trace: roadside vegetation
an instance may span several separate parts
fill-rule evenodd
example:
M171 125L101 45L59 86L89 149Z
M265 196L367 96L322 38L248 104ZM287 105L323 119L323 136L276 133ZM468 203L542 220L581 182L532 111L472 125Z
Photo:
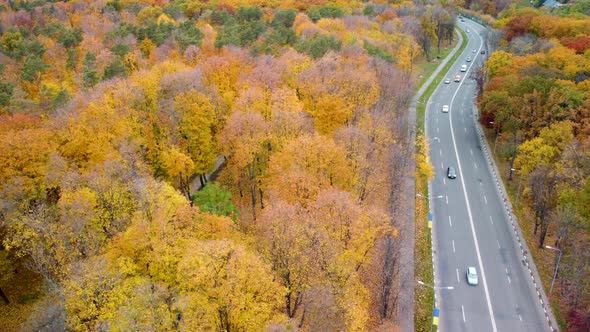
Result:
M420 6L409 3L338 1L213 1L175 0L43 1L12 1L0 5L0 295L0 324L3 330L239 330L314 331L395 329L400 265L400 230L408 200L399 171L412 157L408 152L407 104L414 92L417 61L423 57L429 60L453 39L454 17L449 4ZM195 194L194 181L205 182L220 155L227 159L215 182Z
M478 99L482 125L488 128L488 138L507 188L524 234L528 243L561 328L568 331L588 331L590 327L590 256L586 249L590 244L590 38L590 20L586 5L573 5L550 11L527 8L511 8L499 14L496 26L503 34L496 51L491 54L482 71L484 84ZM559 262L559 266L552 290L553 277Z

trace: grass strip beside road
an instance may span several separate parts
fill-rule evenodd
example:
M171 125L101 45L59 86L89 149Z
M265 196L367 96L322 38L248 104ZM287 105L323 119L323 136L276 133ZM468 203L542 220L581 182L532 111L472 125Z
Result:
M415 274L416 280L420 280L433 286L432 246L431 248L430 230L428 227L429 199L417 197L415 205L415 234ZM459 49L446 64L433 81L419 100L416 108L417 116L416 120L417 140L424 136L425 110L426 103L429 99L438 85L448 73L449 70L465 49L468 41L467 36L464 32L460 30L463 37L463 42ZM432 310L434 299L433 289L418 285L415 289L415 331L422 332L430 331L432 320ZM417 180L416 185L416 193L420 193L425 196L427 195L428 187L427 181ZM429 71L423 76L427 77L435 71L436 67L426 69ZM433 330L437 331L435 326Z

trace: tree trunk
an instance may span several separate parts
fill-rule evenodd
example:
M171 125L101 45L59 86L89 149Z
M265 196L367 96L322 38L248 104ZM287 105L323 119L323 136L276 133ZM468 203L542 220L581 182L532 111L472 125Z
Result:
M304 308L303 311L300 322L298 327L301 328L302 328L302 325L303 327L306 312L306 308Z
M256 220L256 186L254 183L253 186L251 188L251 203L253 220Z
M205 183L203 179L204 175L202 174L197 175L199 176L199 178L201 185L202 189L205 185Z
M379 302L380 310L380 315L382 320L386 319L390 317L393 305L390 305L390 299L393 288L393 284L396 265L396 261L393 247L394 245L392 238L388 236L386 240L386 245L383 266L382 270L383 278L381 288L380 304Z
M285 296L285 302L286 312L289 318L293 318L293 313L291 309L291 299L292 293L289 291Z
M261 189L259 189L260 203L261 209L264 209L265 207L263 201L263 190Z
M6 305L10 304L10 301L9 300L1 288L0 289L0 296L3 300Z
M541 232L540 232L538 248L541 249L544 247L544 243L546 236L548 228L547 222L543 221L541 223Z
M510 163L510 170L508 180L511 181L512 181L513 171L513 167L514 163L517 153L516 154L517 138L517 133L515 130L513 133L513 142L514 150Z

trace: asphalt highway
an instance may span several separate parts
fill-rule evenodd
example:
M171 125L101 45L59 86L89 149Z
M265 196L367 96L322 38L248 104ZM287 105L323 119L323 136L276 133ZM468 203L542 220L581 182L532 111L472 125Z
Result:
M435 283L437 298L437 305L440 310L439 330L446 332L475 331L480 332L495 331L546 331L550 330L531 279L524 268L519 249L513 239L512 230L503 211L503 204L494 186L495 181L487 166L474 123L476 83L468 75L489 56L480 54L484 46L481 35L485 28L467 19L458 26L465 31L469 30L467 46L447 75L451 81L448 85L441 81L427 105L426 133L430 144L430 157L436 173L431 183L430 201L433 214L433 246L435 262ZM466 272L468 266L476 267L479 278L479 285L467 285ZM457 179L449 179L446 172L449 166L455 167ZM449 113L442 113L443 105L449 105ZM453 80L456 74L461 75L461 81L457 83ZM467 65L467 72L460 72L461 65ZM466 62L467 57L471 58L472 62ZM450 286L454 289L439 289Z

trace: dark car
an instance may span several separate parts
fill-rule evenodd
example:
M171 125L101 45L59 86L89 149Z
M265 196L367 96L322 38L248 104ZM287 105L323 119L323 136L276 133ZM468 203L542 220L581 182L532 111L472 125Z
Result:
M482 54L486 54L486 51L485 50L481 50L480 54L481 53Z
M454 168L455 167L448 167L447 172L447 177L451 179L455 179L456 177L456 172Z

